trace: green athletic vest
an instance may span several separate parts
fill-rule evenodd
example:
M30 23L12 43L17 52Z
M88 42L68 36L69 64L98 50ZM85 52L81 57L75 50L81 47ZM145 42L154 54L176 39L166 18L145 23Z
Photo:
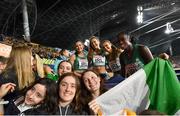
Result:
M136 43L136 45L133 45L133 54L131 58L128 58L127 54L126 53L124 58L123 58L125 65L125 76L128 77L134 73L141 68L143 68L144 64L144 60L142 58L140 52L139 47Z
M76 57L74 63L74 70L77 71L82 71L88 69L88 65L87 52L84 52L84 57L81 57L76 54L75 55Z

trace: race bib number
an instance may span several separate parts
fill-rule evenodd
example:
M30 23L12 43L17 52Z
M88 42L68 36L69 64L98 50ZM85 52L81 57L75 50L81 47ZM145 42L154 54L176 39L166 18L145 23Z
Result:
M111 61L110 63L109 61L109 65L112 71L115 72L121 70L121 67L120 62L115 61Z
M104 56L96 55L94 56L93 57L93 64L96 66L105 66L105 60L106 60Z
M82 70L88 69L88 60L86 59L79 59L79 69L84 69Z
M140 67L135 63L131 64L129 64L125 66L126 77L128 77L140 69Z

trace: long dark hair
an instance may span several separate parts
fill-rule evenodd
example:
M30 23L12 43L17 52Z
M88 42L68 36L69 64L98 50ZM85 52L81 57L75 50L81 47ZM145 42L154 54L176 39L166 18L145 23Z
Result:
M111 52L109 56L108 54L108 60L109 60L111 56L114 60L117 56L118 58L118 52L119 52L118 48L114 45L108 40L104 40L102 43L103 45L106 41L107 42L111 44L112 52L112 54Z
M82 97L82 101L83 105L87 105L93 98L93 97L90 91L87 89L83 80L83 76L84 76L86 72L93 72L94 73L100 78L99 72L98 74L95 70L88 69L86 70L82 73L81 81L81 85L82 89L81 87L82 95L81 93ZM100 95L107 91L107 90L104 86L104 82L105 81L101 80L100 85Z
M84 46L84 44L81 40L77 40L74 45L73 47L75 50L75 54L77 55L78 54L76 48L76 43L79 42Z
M65 61L61 61L58 66L58 68L59 71L60 66L63 62L66 62L70 64L71 66L72 73L74 71L72 63L70 61L64 60ZM60 76L59 72L58 70L58 76L60 77L61 75Z
M80 113L82 109L82 105L80 100L81 88L80 81L78 77L79 76L76 76L73 72L69 72L64 74L59 78L58 83L58 93L60 91L60 87L59 86L62 80L68 76L72 76L75 80L76 84L76 92L75 97L74 97L72 102L70 104L74 109L75 112ZM59 99L60 101L60 97L59 95Z
M27 88L26 92L31 89L31 88L37 84L39 84L45 86L46 90L45 98L44 99L42 104L40 104L39 108L45 112L49 114L55 114L55 113L57 110L58 109L54 106L58 106L58 99L57 94L58 96L57 90L57 86L55 82L55 81L52 80L47 78L41 78L37 80L31 85L31 86Z

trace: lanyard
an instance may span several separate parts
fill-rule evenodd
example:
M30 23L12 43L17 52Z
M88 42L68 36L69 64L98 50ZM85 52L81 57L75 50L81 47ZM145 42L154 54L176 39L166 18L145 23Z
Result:
M65 116L66 116L68 111L69 106L69 104L66 108L64 116ZM62 111L61 106L59 106L60 116L63 116L63 115Z

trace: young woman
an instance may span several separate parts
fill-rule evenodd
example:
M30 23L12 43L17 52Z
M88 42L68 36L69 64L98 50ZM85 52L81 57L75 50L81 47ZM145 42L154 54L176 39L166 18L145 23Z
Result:
M69 72L71 73L66 73L62 75L59 79L58 83L59 99L59 107L57 113L56 111L56 115L85 115L87 114L83 109L80 99L80 88L81 90L79 78L73 73Z
M109 68L110 66L110 70L113 74L113 77L107 81L105 83L107 87L107 88L111 88L118 84L124 80L124 77L121 76L121 66L119 57L122 52L123 52L123 50L116 47L108 40L104 40L102 45L103 45L104 50L107 52L106 56L108 64Z
M119 75L120 73L121 68L120 61L119 57L120 55L123 51L123 50L116 47L108 40L104 40L102 44L104 49L108 54L106 56L109 66L111 70L115 75Z
M10 56L7 62L6 68L5 69L0 76L0 85L5 83L9 83L10 82L16 84L15 91L14 91L11 93L9 93L5 96L4 97L5 100L11 100L17 97L18 96L20 91L27 87L33 82L34 82L35 78L33 74L32 67L32 61L33 59L31 51L27 46L23 45L19 46L13 46L11 51Z
M93 35L90 39L90 46L88 54L88 60L91 67L92 65L93 70L98 71L96 72L100 73L101 77L102 78L106 80L108 80L110 77L108 73L107 74L106 65L107 62L106 61L105 53L100 47L100 42L98 38L94 36Z
M75 48L76 50L75 54L70 57L70 61L73 65L74 69L74 72L79 76L81 76L81 74L84 70L88 69L88 63L87 54L88 54L84 49L84 45L82 41L78 40L75 44Z
M73 67L71 63L68 61L63 61L59 64L58 71L58 75L60 76L66 73L71 72L73 71Z
M94 112L92 112L92 110L90 106L91 106L90 102L105 92L106 92L106 89L105 89L102 81L101 80L100 76L96 71L92 70L88 70L84 71L81 78L83 79L81 79L82 91L82 102L84 106L85 104L86 108L86 109L89 114L97 114ZM88 106L87 106L88 104L90 105Z
M127 34L123 32L122 32L118 34L119 44L120 42L120 48L124 50L124 51L120 56L120 60L122 68L121 72L124 77L128 77L134 73L145 65L149 63L149 62L153 60L153 56L151 52L148 47L143 45L137 44L135 44L133 38L130 38L130 35ZM159 57L166 60L169 59L169 55L165 54L167 53L162 53L157 57Z
M69 59L70 53L67 49L62 49L60 52L60 56L57 58L62 61L67 60Z
M55 81L58 81L58 78L65 73L70 72L74 71L73 70L73 67L71 63L67 61L61 61L58 67L58 74L54 73L53 68L52 70L49 66L45 66L45 68L44 66L45 72L47 75L47 77Z
M51 80L46 78L40 78L40 79L36 81L29 87L27 89L25 92L25 94L21 96L16 99L9 101L9 103L5 109L4 114L7 115L15 115L25 113L23 114L31 115L40 114L38 115L49 114L55 114L56 110L55 105L56 107L58 99L57 94L57 87L54 81ZM8 92L9 90L12 91L14 90L15 84L9 83L5 84L7 85L3 84L1 87L6 89L0 89L0 92L4 93L0 96L0 98Z
M134 44L130 41L132 41L129 35L123 32L122 32L118 34L119 44L120 42L120 48L124 50L124 51L120 56L120 60L122 68L121 70L123 78L124 77L128 77L141 68L146 64L150 62L153 58L153 56L151 52L148 47L144 46L145 45Z

